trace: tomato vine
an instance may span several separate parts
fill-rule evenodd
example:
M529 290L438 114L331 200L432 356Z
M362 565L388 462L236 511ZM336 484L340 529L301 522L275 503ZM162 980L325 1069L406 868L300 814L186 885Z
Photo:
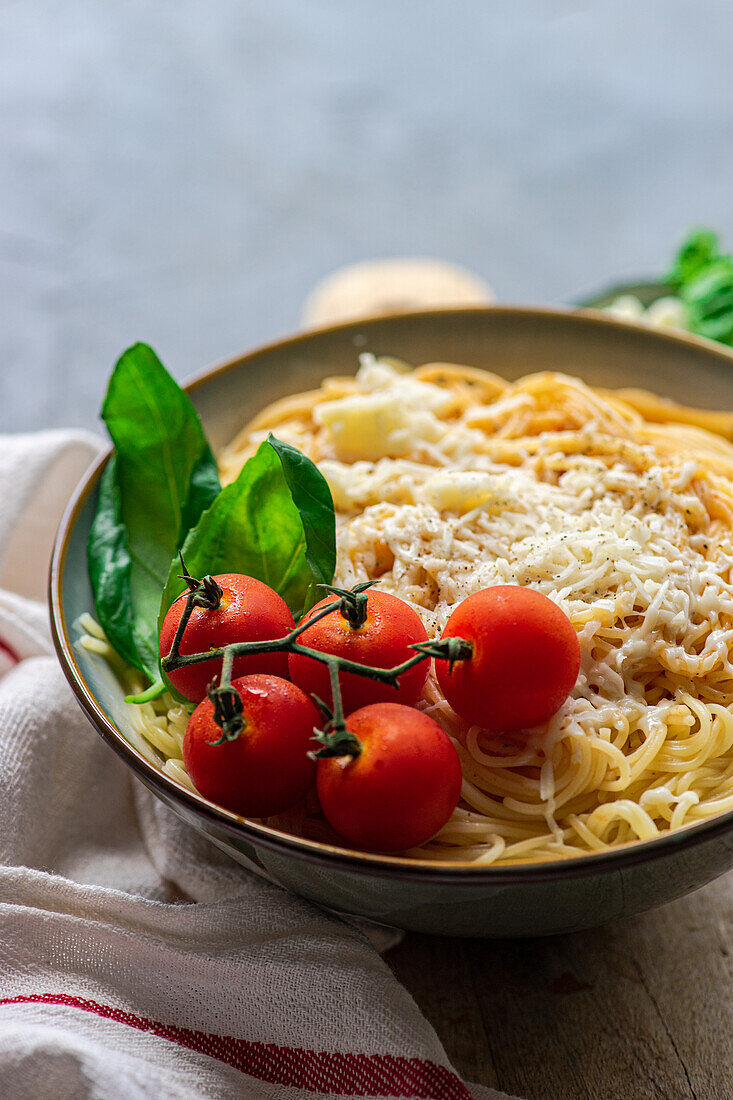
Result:
M232 664L238 656L280 652L305 655L328 666L334 707L330 708L320 699L316 701L326 721L324 729L315 731L315 739L321 744L312 754L318 758L347 755L355 758L361 751L361 743L346 726L339 678L339 672L348 672L399 688L399 676L431 657L446 660L451 669L456 661L469 659L474 651L471 642L455 637L410 645L415 654L398 665L388 668L365 665L337 654L328 653L302 644L299 640L301 634L315 623L338 609L356 630L367 603L366 591L374 582L363 582L348 589L332 589L335 598L303 620L281 638L238 642L196 653L180 653L180 647L193 610L197 606L215 610L219 605L223 591L210 574L198 580L190 576L181 557L187 590L178 600L186 600L169 652L160 659L165 674L206 661L221 660L222 666L218 682L210 685L208 694L215 706L215 720L223 732L216 744L235 739L243 730L242 703L232 698L238 694L232 686Z

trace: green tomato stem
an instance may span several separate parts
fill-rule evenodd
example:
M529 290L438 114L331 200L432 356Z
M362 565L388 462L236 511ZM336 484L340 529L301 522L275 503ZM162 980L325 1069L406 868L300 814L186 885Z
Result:
M237 657L259 653L282 652L304 655L328 666L334 710L324 729L314 731L323 748L314 756L350 755L355 758L362 750L361 742L346 728L339 677L339 672L348 672L399 688L399 678L424 660L432 658L447 660L451 672L455 662L470 659L474 646L467 639L451 638L410 645L416 653L397 666L386 668L364 665L339 655L327 653L302 644L298 639L304 631L337 609L343 610L345 600L363 602L366 609L366 589L374 582L365 582L348 591L338 589L332 590L340 597L321 608L279 639L233 643L195 654L180 654L180 644L198 595L198 588L191 588L186 595L186 604L177 627L170 652L162 659L161 666L166 673L206 661L222 660L222 668L219 685L210 687L209 696L215 704L215 719L222 729L222 737L211 745L235 739L247 724L242 714L242 699L231 684L232 665Z
M226 647L223 655L221 676L217 686L215 682L209 685L207 694L214 707L214 721L222 730L219 740L207 742L213 747L228 741L236 740L247 728L247 720L243 710L243 702L240 692L232 686L231 678L232 666L234 658L232 647Z
M229 646L224 650L222 668L220 679L220 686L231 686L231 677L234 655Z
M158 697L166 690L166 685L160 678L145 690L137 694L132 694L125 696L124 700L126 703L139 705L153 700Z

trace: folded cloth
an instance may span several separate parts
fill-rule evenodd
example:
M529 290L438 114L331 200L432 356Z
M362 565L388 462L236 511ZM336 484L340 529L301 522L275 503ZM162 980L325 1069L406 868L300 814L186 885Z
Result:
M0 1095L6 1100L231 1097L289 1100L323 1097L499 1098L494 1090L465 1084L453 1070L436 1035L362 931L234 865L146 791L102 741L79 710L53 655L42 597L52 537L65 499L100 443L91 435L50 432L0 438L0 1001Z

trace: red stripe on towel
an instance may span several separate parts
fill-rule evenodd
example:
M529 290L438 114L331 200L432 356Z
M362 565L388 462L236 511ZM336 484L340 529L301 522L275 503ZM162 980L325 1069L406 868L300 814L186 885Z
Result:
M423 1059L397 1056L321 1052L245 1040L166 1024L81 997L48 993L34 995L0 998L0 1005L38 1003L76 1008L171 1041L181 1046L216 1059L252 1077L267 1083L303 1089L316 1093L334 1093L357 1097L371 1096L420 1100L471 1100L470 1094L460 1079L445 1067Z
M0 653L5 654L13 665L20 663L21 659L15 650L6 642L0 637Z

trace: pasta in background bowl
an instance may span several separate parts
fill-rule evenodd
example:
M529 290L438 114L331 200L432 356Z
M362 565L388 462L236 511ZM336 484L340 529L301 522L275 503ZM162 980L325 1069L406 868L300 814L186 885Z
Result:
M317 460L331 485L341 521L337 578L345 583L378 575L381 586L414 604L430 633L439 632L455 603L478 588L510 582L535 586L559 602L580 633L585 660L577 689L558 716L517 754L456 722L430 680L422 705L454 735L464 761L464 799L440 837L403 858L346 851L312 821L245 822L188 790L162 740L156 748L131 722L120 689L99 656L75 649L70 625L91 605L81 568L98 469L82 487L62 526L52 572L53 619L62 663L81 701L105 737L165 801L229 852L317 902L401 926L448 933L506 935L565 930L648 907L703 883L730 866L731 718L728 709L727 653L730 514L725 490L733 453L727 441L698 427L731 433L730 417L671 408L647 393L598 394L576 378L605 389L641 387L718 409L733 405L730 356L701 341L660 334L608 320L549 311L494 308L448 311L368 321L296 337L206 374L191 390L228 477L269 427ZM374 356L429 363L410 376L399 363ZM360 378L344 380L365 351ZM156 723L165 737L177 735L163 720Z

